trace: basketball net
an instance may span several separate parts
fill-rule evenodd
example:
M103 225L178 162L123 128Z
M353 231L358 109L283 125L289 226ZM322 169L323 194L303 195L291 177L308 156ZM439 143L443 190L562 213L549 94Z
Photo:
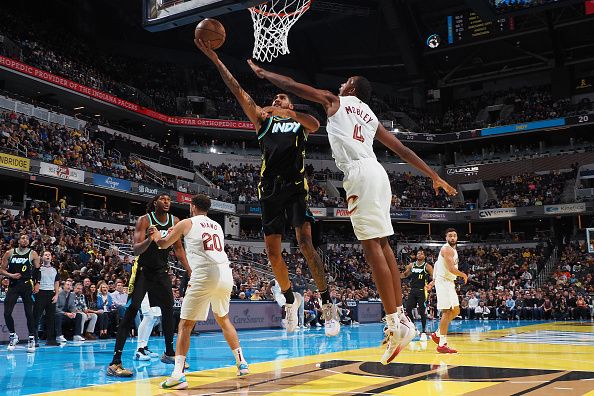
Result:
M255 40L253 52L253 58L262 61L271 62L273 58L290 53L288 45L288 34L290 29L297 21L310 7L312 0L272 0L253 7L249 8L254 26L254 36Z

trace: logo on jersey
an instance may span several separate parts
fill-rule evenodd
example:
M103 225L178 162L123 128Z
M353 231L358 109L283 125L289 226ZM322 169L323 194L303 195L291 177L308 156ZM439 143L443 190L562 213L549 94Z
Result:
M28 261L29 259L25 257L16 257L11 259L11 263L18 264L22 264Z
M272 133L297 133L301 124L297 122L284 122L282 123L275 123L273 126Z

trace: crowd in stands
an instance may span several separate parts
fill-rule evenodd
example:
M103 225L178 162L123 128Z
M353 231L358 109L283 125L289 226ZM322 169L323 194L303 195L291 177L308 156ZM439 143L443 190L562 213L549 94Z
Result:
M547 205L560 203L565 185L566 181L575 177L576 167L573 172L552 172L539 174L533 173L528 173L511 176L502 177L498 179L484 182L485 187L493 187L497 195L497 199L491 199L485 202L483 207L488 208L495 208L518 207Z
M196 67L152 60L148 61L89 49L83 38L74 36L65 29L46 35L43 24L38 21L25 22L7 12L0 14L0 32L18 47L20 51L8 51L4 45L0 45L0 54L16 57L28 64L156 110L169 115L181 115L192 110L186 105L179 105L177 99L190 95L205 98L199 111L201 116L229 119L246 119L245 115L235 99L228 92L212 65ZM383 100L375 97L371 103L380 117L395 120L395 113L401 111L413 119L416 125L412 130L419 132L440 133L539 120L571 115L586 110L592 110L592 103L587 101L573 105L569 99L554 99L549 86L524 87L485 93L478 97L471 97L458 100L437 114L399 104L390 104L395 101L388 97ZM258 104L265 105L270 103L278 89L248 73L235 72L237 78ZM485 106L502 105L501 114L484 114ZM324 116L311 106L309 110L322 120Z

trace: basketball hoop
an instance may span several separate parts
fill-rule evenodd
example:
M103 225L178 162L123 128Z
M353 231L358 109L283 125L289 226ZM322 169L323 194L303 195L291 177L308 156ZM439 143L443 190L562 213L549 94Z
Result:
M252 18L254 26L254 36L255 40L253 52L253 58L262 61L271 62L273 58L290 53L288 46L288 33L291 28L303 14L310 8L312 0L271 0L249 8Z

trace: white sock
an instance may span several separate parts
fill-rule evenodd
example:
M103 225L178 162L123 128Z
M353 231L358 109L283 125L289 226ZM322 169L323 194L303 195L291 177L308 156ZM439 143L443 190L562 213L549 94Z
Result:
M396 312L396 313L400 315L405 313L403 306L401 305L402 306L398 306Z
M439 341L439 346L445 346L443 345L447 344L447 341L446 336L441 335Z
M175 363L174 370L171 376L173 378L179 380L183 375L184 365L186 356L180 355L176 355L175 358Z
M236 361L236 365L239 365L240 363L244 363L246 362L242 351L241 347L238 348L231 351L233 352Z
M391 314L387 314L386 317L386 325L387 323L389 329L396 329L398 326L399 321L398 314L399 313L393 313Z
M439 329L436 329L438 330L434 333L439 337L441 337L441 334Z

